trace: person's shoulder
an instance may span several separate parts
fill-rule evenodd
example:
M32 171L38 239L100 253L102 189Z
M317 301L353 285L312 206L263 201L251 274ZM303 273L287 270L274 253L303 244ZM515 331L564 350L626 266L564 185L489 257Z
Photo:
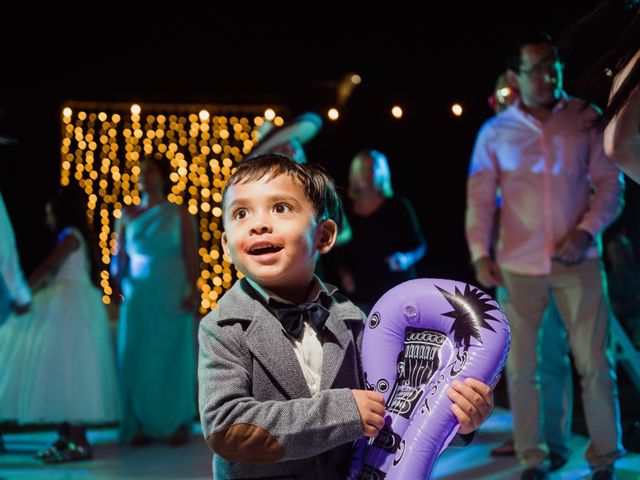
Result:
M194 216L190 213L187 207L183 205L178 205L174 203L168 202L167 201L168 207L166 208L170 208L179 216L181 221L183 225L187 225L191 222L195 222Z
M483 122L478 132L478 138L489 141L498 134L500 130L513 123L514 112L511 110L515 108L513 105L503 111L489 118Z
M218 306L201 319L199 327L199 338L201 342L207 339L220 342L227 345L234 344L238 345L244 343L243 338L251 324L251 320L243 318L229 317L225 317Z
M571 111L575 112L579 114L583 114L593 118L597 118L602 116L603 112L601 108L594 104L587 101L587 100L577 97L571 96L567 96L566 101Z
M215 309L206 315L201 321L200 326L201 330L213 332L219 332L233 326L239 327L242 331L246 331L250 324L256 311L256 300L247 294L241 280L238 280L220 299Z
M83 241L83 235L76 227L70 226L58 231L56 238L56 244L54 252L52 255L57 256L62 255L62 258L82 247Z
M58 243L65 242L71 246L75 247L79 246L81 241L83 240L83 236L81 231L77 227L73 226L68 226L61 230L58 234L57 239Z
M128 204L130 205L125 205L122 211L123 216L129 216L133 214L140 209L140 207L134 204Z
M363 324L366 319L366 314L347 297L340 292L336 291L331 297L330 314L339 318L349 321L362 322Z
M502 111L495 114L487 119L483 123L482 128L489 129L500 128L518 121L521 117L521 110L517 102L510 105Z
M138 205L127 205L123 208L121 217L119 219L122 224L125 224L134 219L142 213L143 213L144 209Z

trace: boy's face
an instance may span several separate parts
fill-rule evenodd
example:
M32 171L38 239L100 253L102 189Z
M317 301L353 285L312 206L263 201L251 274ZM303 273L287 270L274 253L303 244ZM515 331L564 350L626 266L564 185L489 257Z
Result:
M317 253L327 253L333 245L337 231L336 223L331 220L318 221L313 206L304 194L303 187L288 175L281 175L268 180L264 179L249 183L241 183L229 186L225 195L224 218L225 231L222 236L222 244L225 252L242 273L259 284L288 300L297 301L300 295L305 295L313 275Z

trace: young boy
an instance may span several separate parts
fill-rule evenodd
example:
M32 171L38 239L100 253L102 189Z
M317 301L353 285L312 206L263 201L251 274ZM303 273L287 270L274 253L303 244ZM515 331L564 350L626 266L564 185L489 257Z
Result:
M245 276L224 295L217 308L203 319L200 326L199 399L204 436L214 452L214 478L344 478L353 456L352 443L362 436L375 437L384 424L384 400L379 393L365 390L359 356L365 316L357 307L336 292L336 288L321 282L313 273L318 254L325 254L333 247L341 219L341 205L332 180L324 171L312 165L296 163L282 155L268 154L243 161L228 181L223 196L223 251ZM459 417L461 434L471 433L486 419L493 407L493 396L490 388L481 382L469 380L449 390L453 411Z

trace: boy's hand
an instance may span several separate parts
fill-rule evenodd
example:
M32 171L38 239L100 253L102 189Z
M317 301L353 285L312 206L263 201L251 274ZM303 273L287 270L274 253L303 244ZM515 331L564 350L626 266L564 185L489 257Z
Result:
M452 383L452 387L447 390L447 395L453 402L451 409L458 419L460 426L458 433L463 434L467 434L475 431L488 417L494 408L493 392L492 388L482 382L468 377L463 383L457 380Z
M384 397L379 393L366 390L357 390L353 389L352 391L357 405L364 428L363 433L364 436L373 438L378 435L379 430L383 428L384 424L384 415L385 411L384 404Z

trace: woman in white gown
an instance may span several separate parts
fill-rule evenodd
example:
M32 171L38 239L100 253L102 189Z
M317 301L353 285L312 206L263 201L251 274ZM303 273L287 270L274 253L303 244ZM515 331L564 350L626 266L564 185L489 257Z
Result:
M34 272L29 280L34 296L30 311L22 316L12 315L0 330L0 419L14 420L21 424L36 423L57 423L59 438L47 448L38 453L37 457L48 463L92 459L92 451L85 434L85 424L118 421L118 391L114 355L106 308L101 299L101 293L91 281L97 281L97 262L93 261L92 241L86 223L84 196L72 186L61 190L47 206L47 223L57 234L57 245L49 256Z

